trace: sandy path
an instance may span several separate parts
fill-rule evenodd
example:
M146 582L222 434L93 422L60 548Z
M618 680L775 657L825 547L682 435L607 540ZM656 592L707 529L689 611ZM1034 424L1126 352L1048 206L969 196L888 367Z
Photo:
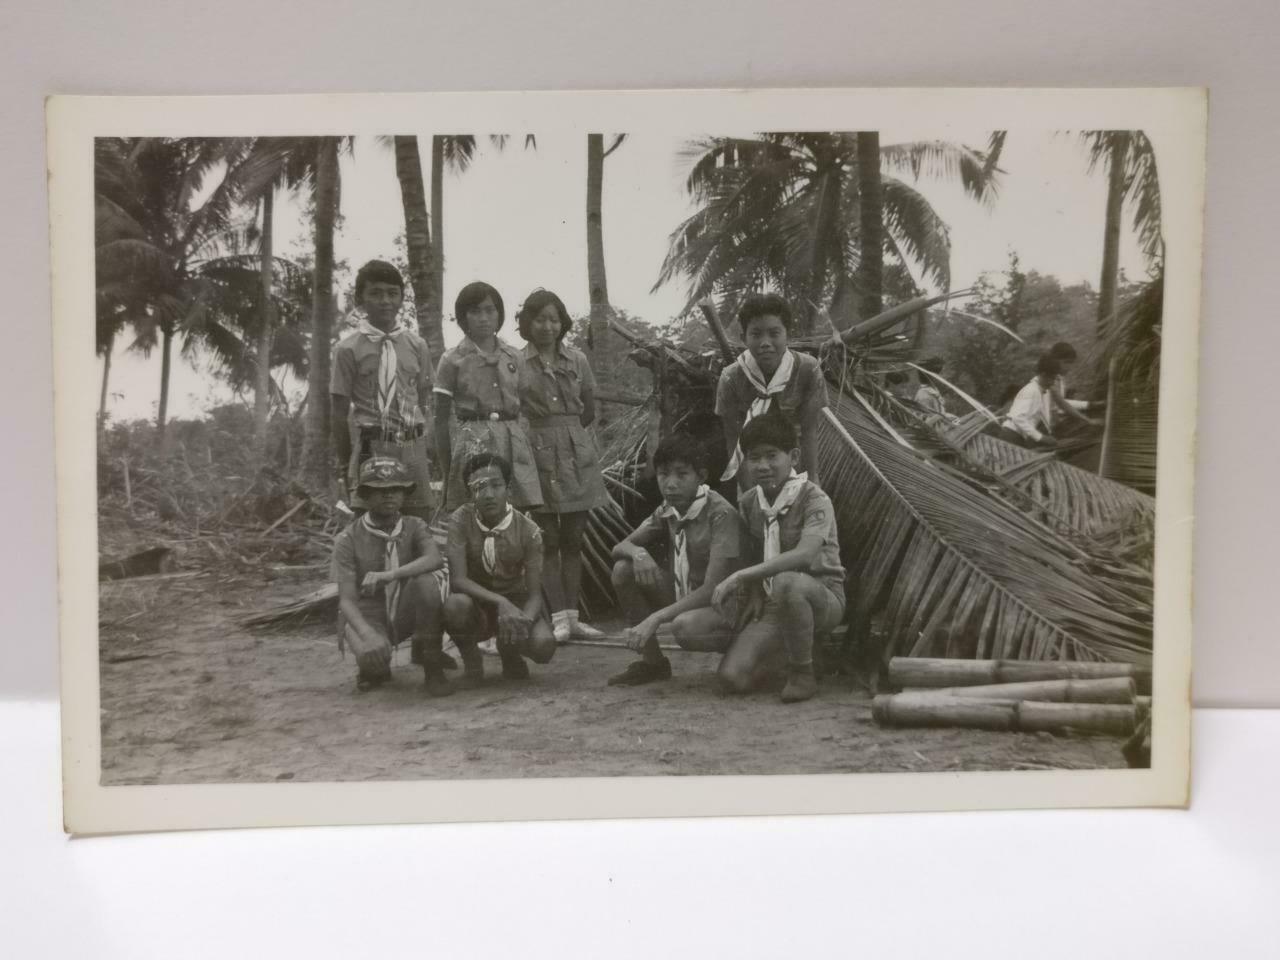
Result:
M740 774L1124 767L1115 739L947 730L884 731L871 721L869 700L840 678L826 678L817 699L785 707L768 691L741 698L720 698L711 681L717 655L673 653L674 680L638 688L608 688L604 680L631 656L623 651L567 647L523 684L501 681L497 660L485 660L493 679L485 687L443 699L426 698L405 646L398 650L393 684L366 694L354 693L354 661L339 658L329 625L314 625L273 633L249 633L234 624L245 611L305 593L312 585L294 582L267 584L202 576L191 580L103 586L100 617L104 784L635 775Z

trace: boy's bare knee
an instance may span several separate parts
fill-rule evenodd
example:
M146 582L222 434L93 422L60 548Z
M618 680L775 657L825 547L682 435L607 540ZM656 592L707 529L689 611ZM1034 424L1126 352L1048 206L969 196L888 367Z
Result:
M804 574L793 571L785 571L774 576L772 583L772 594L775 601L792 598L804 595L807 590L810 578Z
M448 597L444 604L444 614L445 622L451 630L457 630L465 628L471 618L474 607L472 599L464 595L454 594Z
M716 675L717 685L724 694L745 694L751 690L753 679L751 671L737 667L727 666L722 663Z
M532 636L528 645L527 656L537 664L545 664L551 661L556 651L557 645L553 636Z
M616 587L631 585L635 582L633 562L628 559L619 559L615 563L612 569L611 576L612 583Z
M411 578L411 590L416 602L427 608L440 608L442 604L438 580L432 574L424 574Z

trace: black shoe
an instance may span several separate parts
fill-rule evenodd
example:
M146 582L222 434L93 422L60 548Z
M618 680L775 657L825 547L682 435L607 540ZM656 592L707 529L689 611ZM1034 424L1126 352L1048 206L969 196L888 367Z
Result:
M424 687L429 697L441 697L448 696L455 692L453 687L444 675L442 669L438 666L424 666Z
M531 675L526 661L519 653L503 653L501 658L502 664L502 675L504 679L513 680L527 680Z
M664 655L659 662L652 662L645 660L633 661L620 673L611 677L607 680L608 685L632 686L645 684L650 682L668 680L672 675L670 662Z

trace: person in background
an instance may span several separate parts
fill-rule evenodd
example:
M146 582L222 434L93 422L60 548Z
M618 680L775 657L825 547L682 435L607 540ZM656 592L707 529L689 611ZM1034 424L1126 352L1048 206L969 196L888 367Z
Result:
M504 301L496 289L480 280L464 286L455 300L455 319L466 335L460 345L446 352L439 362L434 389L435 398L434 431L437 459L446 483L445 507L456 509L470 500L462 472L469 459L482 451L500 455L510 466L509 500L519 510L540 505L542 493L527 436L518 421L519 409L518 387L520 351L496 336L505 319Z
M940 375L944 366L944 361L938 357L932 357L922 361L919 365L923 370L917 370L918 387L913 399L916 405L925 411L927 420L935 423L954 419L947 411L941 394L937 389L928 373Z
M595 381L585 354L563 342L573 323L561 299L551 291L539 289L531 293L517 313L518 330L528 344L521 353L518 387L520 408L526 419L543 502L530 512L542 531L544 554L544 584L552 612L553 630L558 643L574 639L601 639L604 634L579 622L578 600L582 577L582 545L590 510L608 503L596 441L587 427L595 420Z
M1035 377L1018 391L1001 426L1001 437L1020 446L1029 447L1053 448L1058 445L1052 434L1052 407L1051 390L1060 373L1060 366L1052 357L1045 355L1038 360Z
M885 382L886 388L897 400L909 400L913 399L909 378L906 372L899 370L894 370L885 373Z
M1067 342L1057 342L1049 349L1048 356L1057 362L1060 372L1051 388L1051 411L1055 411L1089 426L1096 426L1095 422L1084 413L1105 407L1105 402L1096 402L1072 399L1068 398L1067 376L1078 358L1075 348Z
M431 385L431 362L427 345L417 333L398 322L404 295L403 279L393 264L373 259L359 269L354 286L358 322L357 330L341 340L334 349L330 377L331 433L337 461L337 480L341 496L359 514L366 506L358 495L351 496L361 465L374 455L375 443L381 455L391 455L405 463L414 458L396 453L396 447L404 447L425 434ZM404 512L428 520L434 503L429 485L417 483L414 496L404 504ZM353 413L358 445L353 458L353 441L349 416Z
M484 681L483 662L478 643L495 634L504 679L522 680L530 677L526 657L541 665L550 661L557 646L544 610L542 594L543 548L539 526L508 503L512 468L502 456L482 452L470 458L461 471L474 500L459 507L450 517L447 546L451 593L444 604L444 621L464 663L463 684L474 687Z
M330 578L339 586L339 645L352 647L358 665L357 688L363 692L391 679L391 646L411 637L416 661L422 664L426 690L432 696L446 696L453 691L443 672L440 587L433 574L445 564L424 520L401 514L401 506L415 485L403 464L392 458L372 457L361 466L358 493L369 508L334 539Z
M689 434L677 433L663 439L656 448L653 460L663 504L613 550L613 584L624 614L633 626L627 631L627 645L642 656L607 681L609 685L633 686L671 678L671 666L658 645L658 628L667 623L676 642L684 649L723 652L732 640L734 625L709 604L715 587L738 566L740 547L740 518L734 506L707 486L706 447ZM661 566L651 551L662 542L666 545L666 564Z
M790 304L778 294L749 294L736 314L746 348L734 362L723 369L717 387L715 411L721 418L730 461L720 480L727 481L738 477L740 489L750 485L741 471L742 451L739 446L739 434L751 420L773 409L789 422L798 435L801 463L814 483L818 482L816 435L821 410L829 405L826 383L817 358L791 351L787 345L794 321Z
M739 510L747 537L744 553L747 565L725 577L712 592L712 602L724 619L741 627L719 666L718 677L725 692L742 693L751 690L765 675L785 666L787 678L780 697L786 703L808 700L818 691L812 656L817 638L828 634L844 619L844 571L840 559L835 512L831 499L802 473L795 471L801 459L793 427L776 414L753 419L742 431L741 443L750 477L756 484L739 498Z

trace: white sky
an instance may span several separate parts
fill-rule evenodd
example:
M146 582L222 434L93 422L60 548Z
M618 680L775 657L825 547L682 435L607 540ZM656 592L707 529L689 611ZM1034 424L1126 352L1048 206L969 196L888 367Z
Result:
M522 135L514 135L501 153L482 138L474 164L464 175L446 175L444 187L445 312L448 317L458 289L475 278L496 285L506 301L509 319L502 333L515 341L513 310L532 288L543 286L557 291L575 316L587 312L585 200L586 138L571 141L539 137L536 150L524 150ZM1003 270L1010 250L1018 252L1023 269L1053 275L1065 284L1087 281L1096 288L1100 269L1106 183L1103 171L1087 174L1087 153L1072 135L1011 135L1002 154L1003 184L994 207L984 209L966 197L958 185L924 180L917 185L951 229L953 288L968 286L982 272ZM679 282L650 293L666 252L668 235L691 210L683 187L682 138L631 136L605 161L603 225L610 300L613 305L650 322L661 322L679 313L687 292ZM354 269L370 258L392 259L394 238L405 228L392 151L370 138L357 138L354 153L341 161L343 227L335 241L335 253ZM108 411L117 420L154 416L158 398L160 358L158 349L147 359L120 346L113 356ZM197 358L193 365L175 351L169 406L171 418L192 417L213 402L226 402L231 393ZM277 204L276 245L281 254L307 247L311 241L297 201ZM1144 275L1144 263L1126 219L1120 266L1133 277ZM882 130L883 144L938 137L928 130ZM982 149L986 131L944 135ZM431 133L419 134L426 178ZM457 327L446 321L445 335L448 346L461 338Z

